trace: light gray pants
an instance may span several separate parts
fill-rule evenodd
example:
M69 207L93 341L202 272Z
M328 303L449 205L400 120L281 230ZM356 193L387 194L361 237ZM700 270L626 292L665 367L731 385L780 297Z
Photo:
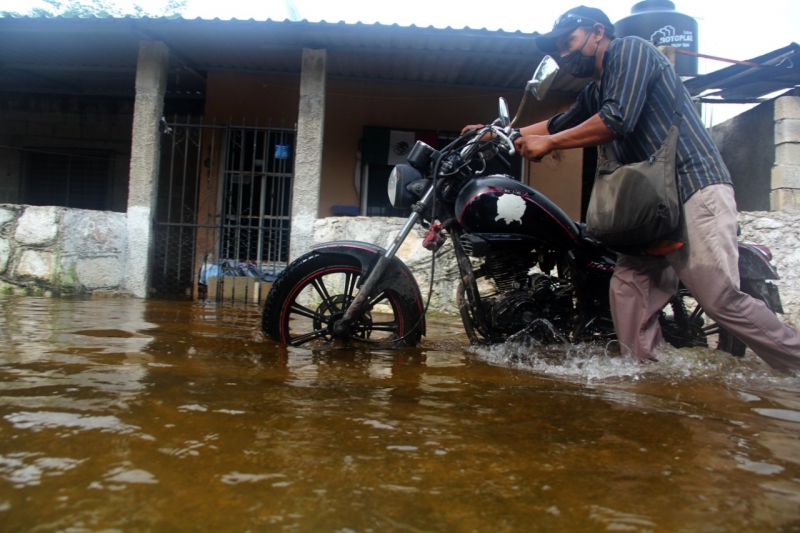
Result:
M658 320L660 311L675 293L680 279L711 318L741 340L772 367L783 369L800 369L800 334L797 329L780 321L761 301L739 291L736 206L732 186L720 184L708 186L694 193L684 205L688 239L682 249L663 257L619 255L610 287L612 317L619 340L633 351L636 357L643 359L654 358L654 350L663 340Z

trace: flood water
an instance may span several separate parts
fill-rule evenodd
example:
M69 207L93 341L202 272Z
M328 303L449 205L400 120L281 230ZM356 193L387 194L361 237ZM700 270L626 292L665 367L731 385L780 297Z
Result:
M259 312L255 306L193 302L4 297L0 299L0 530L7 532L183 531L462 532L534 531L551 532L614 531L649 532L800 531L800 378L770 370L751 354L741 360L705 349L669 350L658 363L642 365L605 348L535 347L524 341L492 349L469 347L456 319L429 320L429 337L416 350L286 349L263 339L258 332Z

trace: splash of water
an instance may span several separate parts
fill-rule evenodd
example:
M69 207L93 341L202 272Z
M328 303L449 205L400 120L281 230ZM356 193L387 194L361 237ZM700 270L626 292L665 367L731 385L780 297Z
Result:
M743 358L734 357L727 353L707 348L686 348L680 349L664 344L656 353L657 361L643 361L634 357L630 349L616 340L603 344L572 344L545 320L537 320L526 329L509 337L505 343L488 347L484 346L471 347L470 351L479 358L491 364L496 364L548 375L580 381L636 381L644 379L670 380L718 378L731 385L762 383L781 384L796 382L796 376L771 369L767 364L750 352ZM544 328L548 328L543 343L541 332Z

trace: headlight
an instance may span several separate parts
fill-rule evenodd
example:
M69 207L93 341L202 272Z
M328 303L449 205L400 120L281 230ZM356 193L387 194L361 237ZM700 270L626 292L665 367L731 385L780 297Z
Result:
M393 207L397 209L404 209L410 207L416 200L416 196L407 189L408 185L414 182L423 179L421 173L409 165L401 164L394 167L389 177L387 190L390 201Z

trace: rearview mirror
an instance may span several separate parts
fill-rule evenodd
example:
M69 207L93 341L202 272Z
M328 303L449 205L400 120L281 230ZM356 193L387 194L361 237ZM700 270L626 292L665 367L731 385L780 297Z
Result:
M498 116L499 116L501 122L501 126L505 128L509 125L510 121L508 106L506 100L502 97L500 97L498 106L499 106Z
M548 55L542 59L533 76L528 82L526 86L526 91L530 91L538 100L542 100L545 96L558 73L559 67L555 59Z
M558 73L559 67L556 61L550 56L546 55L539 64L533 76L527 83L523 97L514 119L510 122L509 126L513 126L520 117L528 96L528 90L539 100L542 100L545 96Z

